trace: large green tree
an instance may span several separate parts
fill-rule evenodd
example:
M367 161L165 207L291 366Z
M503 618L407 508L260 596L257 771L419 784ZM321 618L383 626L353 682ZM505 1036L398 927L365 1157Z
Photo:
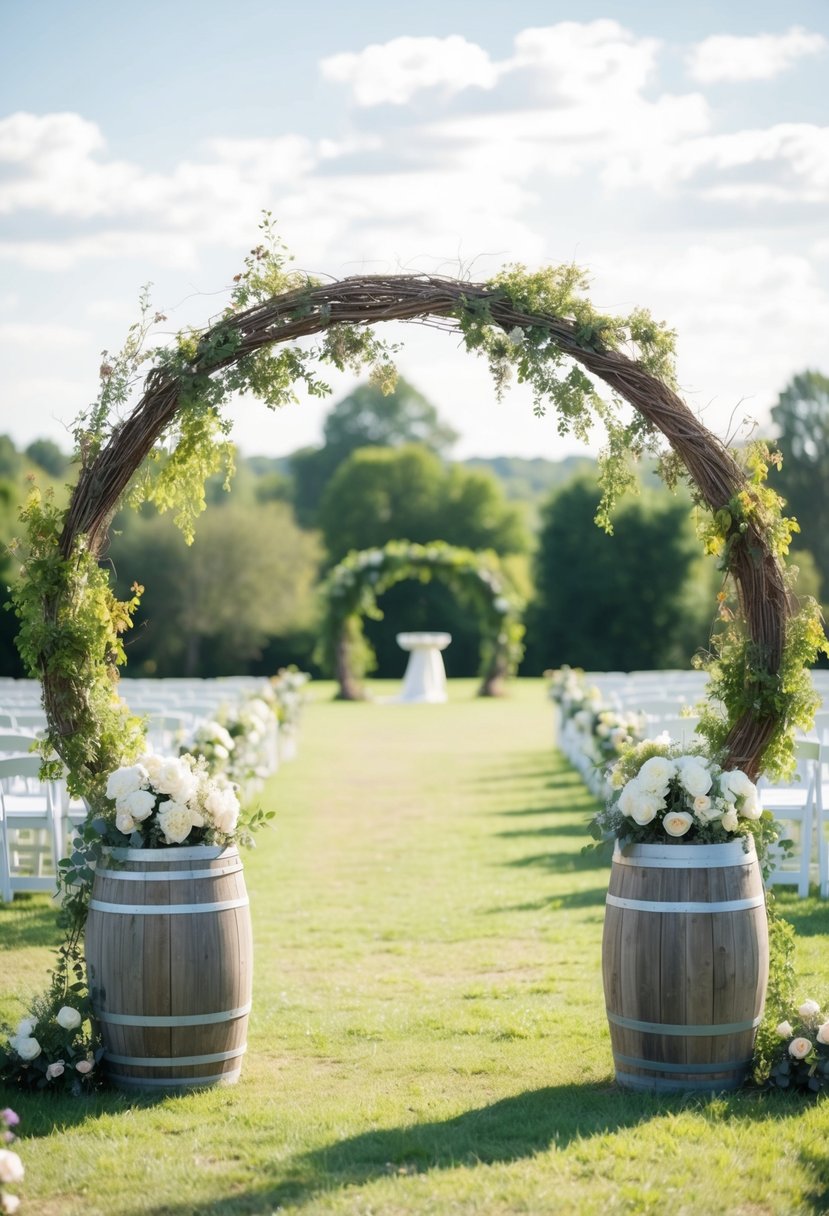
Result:
M820 574L825 596L829 582L829 377L815 371L807 370L795 376L781 394L772 411L772 418L778 430L778 445L783 457L783 463L775 481L775 488L784 496L802 531L796 541L796 548L811 551Z
M596 527L594 520L600 496L594 479L578 478L556 493L545 506L536 562L536 599L528 616L527 657L524 668L527 672L565 663L593 670L625 670L687 666L696 648L707 643L716 608L715 593L717 575L711 562L703 562L693 526L688 499L660 491L643 491L640 497L629 499L615 512L613 537Z
M124 515L122 532L114 537L109 554L116 572L119 592L125 595L134 579L146 586L134 629L127 639L128 674L187 675L234 674L248 669L272 638L309 625L314 611L313 586L320 557L316 540L296 527L289 506L276 502L255 506L232 502L209 510L200 522L194 543L189 548L167 517Z
M305 525L313 525L327 484L340 465L355 451L363 447L397 447L416 442L437 453L446 453L457 438L456 432L441 420L435 408L426 397L403 377L399 377L392 392L385 394L381 388L371 383L361 384L334 406L327 416L323 428L323 447L301 449L291 457L291 470L294 480L294 501L298 519Z

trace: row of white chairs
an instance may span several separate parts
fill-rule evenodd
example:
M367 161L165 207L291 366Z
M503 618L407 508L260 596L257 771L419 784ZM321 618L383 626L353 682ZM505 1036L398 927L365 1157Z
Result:
M83 802L70 800L65 781L41 782L39 775L41 760L33 751L45 727L45 717L39 704L40 688L36 681L13 681L0 679L0 902L9 902L17 892L56 891L57 860L67 855L75 829L88 812ZM123 680L120 690L133 711L147 718L147 737L155 751L173 754L190 743L201 722L213 717L222 704L232 705L263 682L244 677L218 680L170 681ZM293 733L281 752L278 726L275 717L261 746L262 773L274 773L281 759L293 758L296 741ZM37 697L37 710L30 708Z
M822 898L829 898L829 710L821 710L816 715L812 732L796 741L796 771L790 782L772 782L762 778L758 784L762 807L771 811L782 825L788 848L778 847L773 854L773 870L767 881L768 886L793 885L802 899L808 896L811 882L816 878ZM689 713L690 699L686 700L683 715L677 712L676 699L682 695L675 692L666 697L649 697L645 694L670 685L661 681L662 673L654 673L650 678L638 680L630 677L603 679L605 673L589 673L584 681L599 689L608 708L635 710L645 715L648 738L666 732L673 740L687 744L693 742L698 719ZM591 733L580 725L577 713L558 723L557 744L596 795L604 798L609 792L605 771L597 761ZM827 679L827 704L829 700L829 683Z

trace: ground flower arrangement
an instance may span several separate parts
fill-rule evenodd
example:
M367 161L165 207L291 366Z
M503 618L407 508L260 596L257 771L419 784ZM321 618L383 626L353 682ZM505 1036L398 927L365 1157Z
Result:
M591 825L591 834L599 843L615 837L621 846L633 843L722 843L738 837L754 839L762 865L770 847L779 837L778 826L771 813L762 810L756 785L739 769L726 770L701 751L688 750L681 745L658 739L643 741L627 749L609 772L611 793L606 807L595 816Z
M798 1091L815 1095L829 1091L829 1011L822 1011L821 1006L812 999L807 999L776 1026L764 1026L758 1035L757 1054L760 1065L760 1072L769 1088Z
M96 1088L100 1080L98 1065L102 1053L91 1023L88 1000L80 994L73 992L70 1003L60 1003L61 998L56 994L40 998L34 1002L28 1016L20 1021L16 1028L0 1045L0 1080L28 1089L64 1090L76 1096Z

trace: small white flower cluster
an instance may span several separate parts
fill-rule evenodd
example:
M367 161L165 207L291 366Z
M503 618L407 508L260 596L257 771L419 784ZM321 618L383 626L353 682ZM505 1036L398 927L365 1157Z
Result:
M114 822L118 831L128 836L137 831L141 831L144 846L182 844L196 828L225 837L232 836L237 826L240 809L234 786L221 775L209 776L205 764L191 756L163 757L147 752L134 764L120 767L108 776L106 797L114 802Z
M644 760L636 775L623 785L615 802L622 815L641 827L660 821L665 833L674 838L685 836L696 826L707 826L716 823L726 833L738 832L741 820L758 820L762 812L756 786L741 770L723 771L718 765L697 754L655 754Z
M19 1210L20 1198L4 1189L7 1184L16 1184L23 1181L25 1172L21 1159L16 1152L7 1147L0 1149L0 1211L6 1216L11 1216ZM13 1143L16 1137L12 1129L20 1123L19 1117L10 1107L0 1111L0 1140L7 1145Z
M596 747L602 760L608 761L620 755L623 749L644 739L647 728L647 716L637 711L619 711L612 709L605 709L598 712L594 728Z
M191 749L193 753L204 757L212 771L224 769L230 759L235 747L234 740L223 724L213 719L201 721L192 738Z
M46 1025L39 1027L37 1019L29 1017L21 1020L8 1041L10 1050L26 1065L40 1058L44 1052L43 1041L47 1041L47 1054L43 1059L49 1059L49 1042L54 1047L56 1033L53 1027ZM73 1043L73 1032L81 1028L83 1020L81 1013L73 1006L63 1005L54 1016L54 1023L66 1034L57 1036L62 1043L61 1050L70 1054L72 1050L77 1050L77 1044ZM63 1075L70 1065L64 1058L52 1060L45 1068L44 1076L47 1081L55 1080ZM94 1061L90 1056L75 1061L73 1068L82 1077L86 1077L93 1071Z
M819 1004L812 999L808 999L799 1006L797 1012L805 1027L813 1031L816 1044L829 1047L829 1020L823 1020ZM784 1020L775 1029L781 1039L790 1040L787 1047L788 1055L795 1060L804 1060L813 1052L815 1045L810 1038L804 1035L797 1035L789 1020Z

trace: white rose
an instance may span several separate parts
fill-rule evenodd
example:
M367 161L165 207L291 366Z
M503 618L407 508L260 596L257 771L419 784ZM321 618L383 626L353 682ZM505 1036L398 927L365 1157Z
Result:
M157 787L156 778L164 762L163 758L151 752L148 752L141 756L138 763L146 769L148 776L148 781L152 786Z
M712 800L706 795L697 796L693 801L693 810L696 817L703 823L709 823L714 821L720 817L722 813L721 808L712 803Z
M58 1012L56 1016L56 1021L63 1029L70 1030L74 1029L81 1025L82 1019L81 1015L77 1009L69 1006L63 1006Z
M65 1068L65 1062L62 1060L58 1060L48 1065L46 1072L46 1079L49 1080L55 1079L64 1074Z
M722 773L720 780L720 789L728 801L737 803L737 809L741 817L752 820L758 820L762 812L756 786L741 770L736 769Z
M31 1036L37 1024L37 1020L32 1018L24 1018L19 1023L15 1032L17 1037L26 1037Z
M693 817L686 812L670 812L663 818L663 827L668 834L674 837L679 837L685 835L689 830L693 824Z
M6 1216L14 1216L19 1210L21 1202L19 1197L9 1192L5 1192L0 1198L0 1210Z
M182 804L187 803L197 790L198 780L190 767L183 759L171 758L162 761L153 779L153 784L160 793L168 795L174 802Z
M127 810L117 810L115 822L117 830L125 835L129 835L137 828L137 823Z
M712 777L709 771L700 763L688 763L680 767L679 772L680 781L683 787L692 798L707 795L712 786Z
M658 795L646 792L642 792L637 803L630 815L639 826L645 826L653 821L663 806L663 800Z
M626 783L619 796L618 805L619 809L625 817L631 817L634 809L638 806L644 792L635 777ZM611 784L615 778L620 779L621 775L617 767L611 771Z
M820 1007L817 1002L811 999L807 999L798 1009L798 1013L802 1019L808 1023L814 1023L820 1013Z
M650 792L661 792L665 791L671 778L675 776L677 771L676 766L669 758L657 755L650 758L643 764L638 774L638 779L644 789Z
M735 808L731 805L728 810L723 814L720 820L720 824L725 831L730 832L736 831L739 825L739 819Z
M812 1049L812 1043L808 1038L802 1037L798 1037L791 1042L788 1049L789 1054L795 1059L802 1060L809 1054Z
M119 799L142 788L146 784L149 775L146 768L141 763L130 766L121 766L108 776L106 791L106 797L115 800Z
M204 799L205 812L209 815L216 829L223 834L230 835L236 828L240 811L240 804L232 787L220 788L214 785L207 793Z
M20 1036L11 1040L11 1044L19 1057L25 1061L31 1061L38 1057L41 1053L41 1046L36 1038L29 1036Z
M187 806L181 803L172 800L161 803L158 814L158 821L165 838L166 844L180 844L186 839L194 825L192 812Z
M829 1022L825 1022L818 1028L816 1037L818 1042L825 1045L829 1045Z
M784 1020L776 1026L776 1033L782 1038L791 1038L793 1035L793 1028L788 1020Z
M156 803L156 796L152 791L140 789L116 800L116 811L124 812L137 822L143 822L152 813Z
M0 1183L17 1183L22 1181L24 1177L24 1168L20 1158L15 1152L5 1149L0 1149Z

